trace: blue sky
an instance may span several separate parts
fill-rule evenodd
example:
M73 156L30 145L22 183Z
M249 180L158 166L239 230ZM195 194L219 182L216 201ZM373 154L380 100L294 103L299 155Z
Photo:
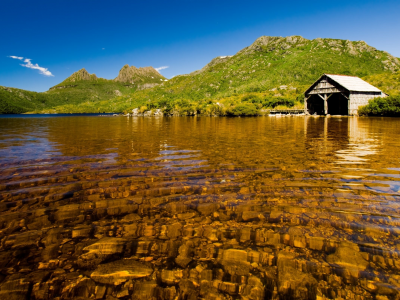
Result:
M231 55L249 45L262 35L279 36L300 35L309 39L320 37L367 41L370 45L400 57L400 41L399 37L400 21L400 1L345 1L341 0L331 1L235 1L182 0L156 1L122 1L62 0L40 1L2 0L0 12L0 85L36 91L44 91L60 82L77 70L84 68L100 77L114 79L123 65L127 64L139 67L150 66L156 67L169 66L159 72L168 78L181 74L185 74L201 68L216 56ZM16 56L24 59L13 59L8 56Z

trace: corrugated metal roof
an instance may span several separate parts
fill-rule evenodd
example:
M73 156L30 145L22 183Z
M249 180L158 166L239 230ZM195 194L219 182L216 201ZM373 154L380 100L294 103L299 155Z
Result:
M382 91L375 87L358 77L342 75L325 74L325 75L333 80L338 83L345 88L350 91L367 92L380 92Z

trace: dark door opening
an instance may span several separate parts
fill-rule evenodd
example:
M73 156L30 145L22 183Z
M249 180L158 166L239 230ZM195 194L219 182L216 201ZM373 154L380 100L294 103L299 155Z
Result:
M339 93L335 93L330 96L327 102L328 106L328 114L333 115L348 115L348 99L346 99L343 95Z
M324 115L324 102L322 99L322 98L317 95L312 95L307 101L307 110L310 115Z

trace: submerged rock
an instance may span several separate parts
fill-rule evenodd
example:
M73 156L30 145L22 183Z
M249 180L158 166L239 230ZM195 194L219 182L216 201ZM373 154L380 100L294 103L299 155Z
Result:
M286 298L295 299L312 299L316 292L316 287L317 281L312 275L308 273L304 273L296 269L296 265L294 259L297 256L293 253L283 251L278 254L278 288L279 294Z
M123 252L125 243L126 243L126 240L122 238L115 238L112 237L108 238L103 238L91 245L84 248L83 250L88 252L82 255L81 258L86 259L90 259L92 258L105 256L115 254L119 254Z
M138 262L133 260L119 260L117 261L99 265L96 269L90 276L94 281L105 284L109 284L118 285L127 281L127 280L134 279L142 278L151 275L153 271L153 269L144 264Z
M17 280L13 280L5 282L0 285L0 299L17 300L23 299L27 299L29 294L30 286L31 284L23 279L19 279Z
M337 265L344 268L348 270L353 277L359 277L359 271L365 270L369 264L365 259L360 252L358 245L350 242L341 242L339 246L336 250L335 253L327 256L327 262L333 264Z

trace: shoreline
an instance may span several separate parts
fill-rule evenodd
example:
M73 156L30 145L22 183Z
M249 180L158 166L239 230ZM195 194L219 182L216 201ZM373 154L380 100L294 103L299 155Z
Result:
M200 114L192 115L135 115L125 115L122 113L102 113L98 114L94 113L72 113L70 114L0 114L0 119L13 118L46 118L57 117L117 117L140 118L158 118L185 117L210 117L239 118L243 117L247 118L262 117L273 117L277 118L284 117L298 117L321 118L340 118L347 117L345 118L354 117L389 117L387 116L369 116L347 115L317 115L295 114L275 114L253 115L236 116L228 115L204 115Z

